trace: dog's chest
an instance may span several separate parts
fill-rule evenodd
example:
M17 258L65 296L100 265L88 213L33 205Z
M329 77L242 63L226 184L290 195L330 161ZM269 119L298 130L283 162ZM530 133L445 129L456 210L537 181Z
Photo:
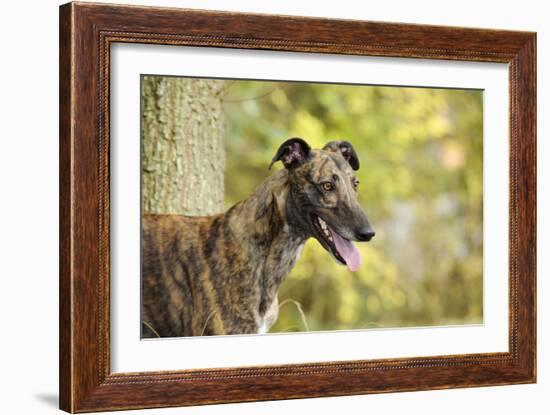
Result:
M278 289L280 284L292 269L302 252L304 244L303 241L291 247L292 249L284 250L269 261L269 257L266 266L262 269L264 285L263 283L262 301L269 306L264 308L265 311L261 310L258 319L258 333L261 334L267 333L271 327L277 320L279 309L279 302L277 296Z
M271 327L276 321L278 317L279 305L277 297L275 297L265 313L260 318L258 322L258 334L264 334L268 332Z

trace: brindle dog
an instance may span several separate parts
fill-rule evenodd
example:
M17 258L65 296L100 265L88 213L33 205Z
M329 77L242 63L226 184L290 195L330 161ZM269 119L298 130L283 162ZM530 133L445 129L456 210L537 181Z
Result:
M142 222L142 337L169 337L260 333L266 332L277 319L278 311L277 293L280 285L295 263L307 239L313 236L339 263L347 265L353 272L360 266L360 256L351 241L369 241L375 234L357 200L358 181L353 172L359 168L359 161L351 144L346 141L331 141L321 150L313 150L302 138L292 138L281 144L270 165L281 160L285 167L265 180L249 198L235 205L223 214L206 217L192 217L177 215L144 215Z

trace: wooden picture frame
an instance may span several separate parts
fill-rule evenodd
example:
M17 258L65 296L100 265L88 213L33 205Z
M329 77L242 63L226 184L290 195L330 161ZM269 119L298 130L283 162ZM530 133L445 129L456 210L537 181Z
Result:
M69 412L83 412L328 396L526 383L536 381L536 33L342 20L97 4L70 3L60 7L60 408ZM276 366L135 373L110 373L109 274L110 259L109 234L109 92L110 46L116 42L340 54L507 63L509 67L510 188L509 195L509 352L412 358L294 364Z

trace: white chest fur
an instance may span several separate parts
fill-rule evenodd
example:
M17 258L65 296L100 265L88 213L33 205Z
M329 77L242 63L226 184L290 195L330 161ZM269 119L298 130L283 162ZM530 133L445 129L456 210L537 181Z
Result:
M275 298L269 307L264 315L260 317L258 327L258 334L264 334L268 332L272 325L276 322L278 315L279 309L279 305L277 297Z

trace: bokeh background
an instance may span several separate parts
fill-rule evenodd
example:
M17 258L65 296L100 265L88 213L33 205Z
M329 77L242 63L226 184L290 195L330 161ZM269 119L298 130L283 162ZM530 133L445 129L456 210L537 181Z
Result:
M268 169L271 159L282 142L292 136L302 137L315 149L332 140L345 139L352 143L360 159L361 169L356 172L360 181L359 199L377 233L370 243L356 243L364 261L361 269L354 273L336 263L314 238L308 241L301 257L279 290L280 315L270 332L283 332L466 324L481 323L483 315L482 252L483 179L483 92L478 90L468 90L333 84L204 79L143 75L142 80L142 212L193 215L210 215L220 212L248 196L271 173ZM277 162L275 169L284 168Z
M481 323L483 314L482 253L482 227L483 93L478 90L467 90L227 80L223 82L223 109L225 116L225 202L226 208L247 197L270 172L267 168L271 158L282 141L289 137L300 136L316 149L333 139L346 139L352 143L361 160L359 199L376 231L376 236L371 243L357 244L363 259L363 267L355 274L335 262L315 239L309 240L299 261L279 290L280 316L270 332L283 332L466 324Z

